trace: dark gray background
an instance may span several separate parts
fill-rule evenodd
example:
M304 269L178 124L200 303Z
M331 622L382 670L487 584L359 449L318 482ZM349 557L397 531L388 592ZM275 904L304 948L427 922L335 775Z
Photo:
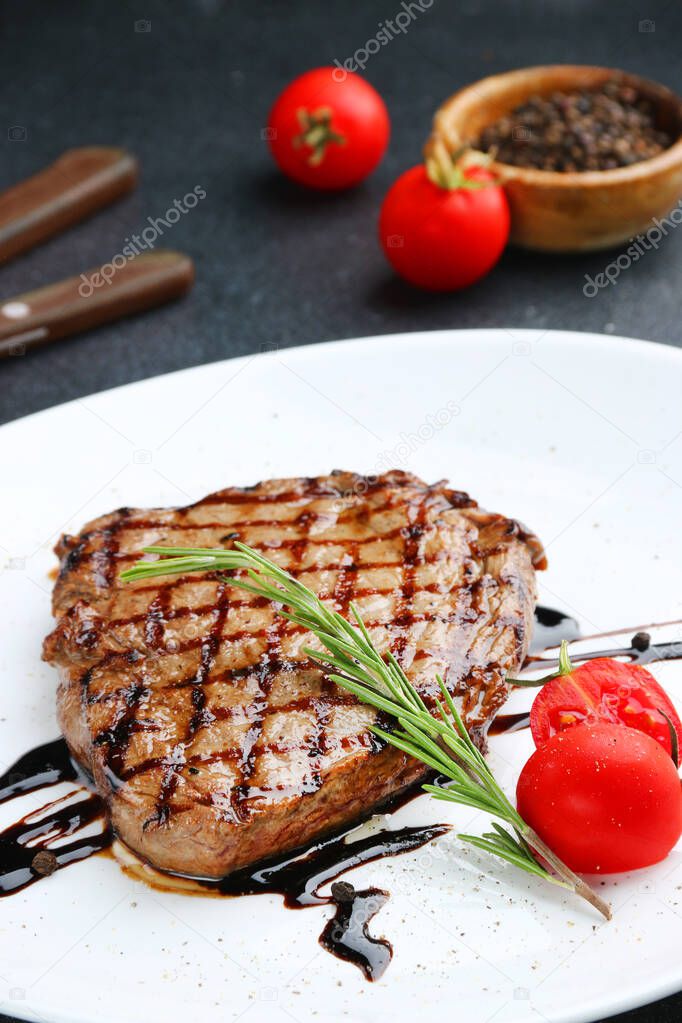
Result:
M121 250L124 240L199 184L208 196L165 234L160 244L188 252L196 261L197 281L192 295L181 303L0 363L0 422L97 390L191 365L251 352L273 344L284 346L377 333L449 327L526 326L613 332L679 345L682 231L671 236L592 300L582 296L583 274L600 272L607 257L540 257L510 250L487 280L459 295L433 297L413 291L392 277L376 242L376 219L381 198L398 173L418 161L434 108L453 90L486 74L527 64L563 62L608 64L647 74L682 92L682 6L675 0L533 0L435 0L407 31L370 60L365 75L382 92L392 119L393 135L388 155L371 179L351 193L332 197L306 193L281 178L274 170L261 135L272 99L293 76L308 68L349 57L400 9L400 0L263 2L232 0L109 2L6 0L2 3L1 188L35 172L68 147L96 143L128 146L141 160L142 178L137 193L0 270L0 300L102 263ZM682 1015L682 995L618 1018L624 1023L677 1023ZM8 130L15 125L26 129L24 141L9 141ZM135 31L135 21L149 20L151 32Z

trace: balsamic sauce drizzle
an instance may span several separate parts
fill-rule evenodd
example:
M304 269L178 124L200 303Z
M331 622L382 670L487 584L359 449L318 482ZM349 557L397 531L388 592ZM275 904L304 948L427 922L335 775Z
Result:
M525 711L514 713L501 713L496 715L487 731L487 736L492 736L516 732L530 727L530 713Z
M644 666L651 663L682 659L682 640L653 643L648 632L642 631L634 634L628 646L617 647L582 653L576 659L582 662L602 658L619 658L628 660L632 664ZM532 665L536 667L541 664L551 671L558 666L558 659L547 659L530 655L526 662L528 666Z
M535 609L535 619L529 652L529 657L548 649L560 646L562 640L573 641L580 638L580 629L577 621L565 613L544 605L537 605Z
M107 820L103 800L83 786L75 792L84 794L76 801L71 801L74 793L61 797L33 810L0 833L0 897L19 891L68 864L84 859L109 846L113 836ZM38 747L21 757L0 778L0 803L30 792L64 782L72 782L79 778L79 772L72 761L65 741L61 738ZM74 835L93 822L101 822L102 827L98 833L50 848L56 840Z
M335 905L335 916L327 922L319 940L325 949L338 957L352 962L360 968L368 980L376 980L383 974L392 956L392 945L385 939L376 939L368 933L369 922L389 898L389 893L374 887L358 891L348 882L332 883L330 895L321 895L320 888L352 868L388 856L412 851L451 830L448 824L423 827L408 827L371 834L355 841L346 841L345 835L330 838L319 843L302 857L291 857L260 867L240 870L219 881L201 881L202 885L224 895L241 895L263 893L275 893L283 896L285 906L294 909L325 905Z
M394 830L384 830L353 841L347 841L348 833L325 839L301 856L300 852L255 868L250 867L239 870L218 881L202 880L201 885L225 895L242 895L264 893L281 894L288 909L296 909L329 904L332 899L319 893L321 887L350 869L386 856L410 851L447 832L449 825L434 825L423 827L405 827ZM422 790L418 787L410 792L409 796L414 796Z
M320 944L329 952L339 958L352 962L360 968L368 980L373 981L381 977L391 961L394 949L386 938L375 938L369 934L368 927L369 923L390 897L386 890L375 888L357 891L348 882L336 882L331 886L332 898L337 907L334 917L328 921L319 939Z
M73 834L94 821L104 821L104 808L99 796L88 794L79 800L62 806L63 799L54 801L33 812L3 831L0 837L0 860L2 867L0 878L0 896L9 895L24 888L59 868L88 857L110 845L112 837L107 825L100 833L49 849L49 845L56 840Z
M385 830L349 842L347 833L327 838L306 851L290 854L286 858L238 871L220 880L199 879L198 884L221 895L280 894L288 908L329 905L336 909L319 938L322 947L359 967L370 981L380 978L391 960L392 948L387 939L370 936L369 923L390 896L378 887L358 891L350 883L335 881L341 874L364 863L416 849L449 831L448 824ZM83 785L73 794L53 800L0 832L0 897L10 895L69 864L107 848L113 840L103 801ZM27 752L0 777L0 803L63 782L86 781L74 763L64 740L60 738ZM533 640L525 666L545 665L550 672L559 662L539 656L542 651L581 637L576 620L549 607L537 606ZM581 654L580 661L601 657L621 657L637 665L682 658L682 641L653 644L648 633L638 632L628 646ZM402 607L408 606L415 568L425 560L421 550L422 525L420 509L404 535L406 568L401 589ZM196 728L205 712L202 701L203 686L213 659L215 640L228 609L219 600L214 631L202 651L201 666L192 684L195 713L189 728ZM134 727L132 715L119 723L120 736L107 735L112 776L120 769L120 746L126 746ZM145 626L151 645L162 645L167 606L151 606ZM339 574L334 595L338 608L343 615L352 593L353 556L345 570ZM498 715L488 732L493 735L528 727L528 713ZM278 630L274 625L262 667L270 670L281 657ZM82 828L100 821L101 831L87 837L77 837ZM131 708L145 696L144 685L129 695ZM392 808L422 789L418 786L391 803ZM247 759L242 766L245 785L252 766ZM320 894L320 888L332 881L330 895ZM72 841L51 847L53 842L72 836ZM110 562L115 551L113 542L106 553ZM169 773L168 788L174 786L174 771ZM165 799L157 807L162 817ZM86 699L88 679L83 680Z
M22 756L0 778L0 804L17 796L62 782L77 780L78 774L72 761L65 741L60 738L35 748Z

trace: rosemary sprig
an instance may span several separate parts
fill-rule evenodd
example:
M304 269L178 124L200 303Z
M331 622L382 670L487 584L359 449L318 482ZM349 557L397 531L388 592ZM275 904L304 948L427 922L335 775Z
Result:
M437 679L442 698L435 701L435 714L431 713L392 653L382 656L375 647L355 605L349 605L354 624L326 606L310 589L252 548L236 541L233 549L146 547L143 553L161 555L161 560L142 560L120 575L123 582L174 574L245 570L249 579L230 577L229 584L279 605L278 612L289 621L311 632L324 649L304 648L304 653L323 667L331 680L364 702L393 717L399 726L391 732L374 726L374 734L449 779L445 787L426 784L422 787L435 798L482 810L494 818L491 831L478 835L459 834L458 838L551 883L574 891L610 919L610 907L557 857L521 817L498 784L484 758L471 740L450 693L439 675Z

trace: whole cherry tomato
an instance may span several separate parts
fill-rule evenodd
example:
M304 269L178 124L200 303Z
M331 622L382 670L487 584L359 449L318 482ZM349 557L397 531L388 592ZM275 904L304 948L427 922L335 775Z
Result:
M654 739L640 731L608 723L582 724L556 734L534 753L523 769L517 785L517 801L519 813L553 851L574 871L582 873L613 873L645 867L662 860L674 846L682 833L682 791L679 777L671 758Z
M304 73L289 84L279 96L270 112L266 133L274 159L285 174L302 184L324 190L343 189L357 184L373 171L385 152L390 134L390 122L384 102L376 90L359 75L333 67L323 67Z
M682 723L667 694L651 674L643 667L606 658L597 658L573 669L564 652L563 673L545 684L536 697L532 707L530 721L533 738L537 747L541 747L556 733L584 722L591 723L602 721L629 726L647 734L657 741L670 756L673 752L671 725L677 736L675 761L679 764L679 751L682 746Z
M509 207L503 190L486 169L480 166L469 166L460 171L455 167L452 174L436 183L422 164L405 172L390 189L383 203L379 223L379 235L386 257L398 274L414 285L431 291L451 291L466 287L485 275L497 262L508 240L510 223Z

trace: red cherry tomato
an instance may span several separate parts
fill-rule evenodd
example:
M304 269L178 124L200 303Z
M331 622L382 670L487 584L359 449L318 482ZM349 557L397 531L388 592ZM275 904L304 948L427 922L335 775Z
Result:
M359 75L332 67L324 67L306 72L288 85L276 100L268 118L267 135L274 159L285 174L304 185L326 190L344 189L360 182L376 167L386 150L390 133L390 122L384 102L375 89Z
M643 667L600 657L588 662L546 683L535 698L530 717L531 730L536 746L541 747L555 734L583 722L592 723L599 721L625 725L645 733L657 741L670 756L672 752L670 728L666 716L670 719L678 738L678 765L679 751L682 747L682 724L667 694L651 674Z
M517 784L517 805L522 817L569 867L578 873L613 873L645 867L662 860L674 846L682 833L682 791L675 765L659 744L643 732L613 724L601 723L594 725L579 725L554 735L525 765Z
M390 189L383 203L379 224L379 235L386 257L398 274L414 285L431 291L452 291L468 286L486 274L497 262L508 240L510 221L509 209L504 191L483 167L468 167L461 174L465 182L475 183L479 187L441 187L430 179L424 166L418 165L405 172Z

